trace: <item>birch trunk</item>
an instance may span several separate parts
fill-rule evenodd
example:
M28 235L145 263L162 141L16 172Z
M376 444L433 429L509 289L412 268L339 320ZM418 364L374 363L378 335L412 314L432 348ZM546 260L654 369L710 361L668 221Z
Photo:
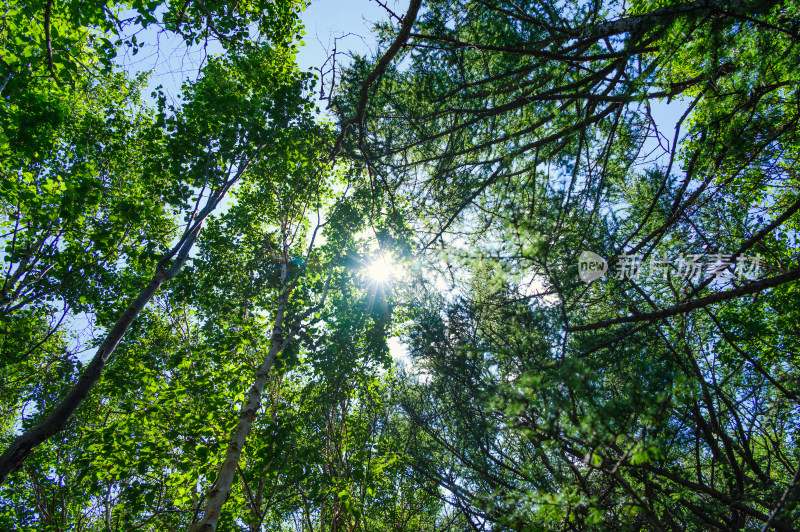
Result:
M158 263L155 273L148 284L138 295L131 305L127 308L108 334L93 358L69 393L44 420L31 429L18 436L0 457L0 486L10 473L20 468L27 457L37 446L61 431L65 426L71 416L87 397L92 387L100 378L104 367L130 326L163 283L173 278L184 265L206 219L216 208L222 199L238 181L264 146L260 145L253 156L249 158L243 158L235 175L226 181L216 193L210 195L204 208L191 221L180 240ZM166 266L174 257L174 261L167 270Z
M233 481L247 437L251 429L257 413L261 406L262 395L271 369L279 352L286 346L291 337L283 338L283 324L289 290L287 289L282 296L277 310L269 350L255 376L255 381L239 414L239 419L228 446L224 460L220 466L217 479L214 485L208 493L206 498L207 502L202 519L188 529L192 532L213 532L216 528L221 515L223 505L231 493Z
M0 486L4 482L8 475L19 468L30 453L41 443L63 430L71 416L87 397L92 387L100 378L105 365L130 326L163 283L174 277L186 261L200 229L199 225L182 241L179 254L172 266L168 270L159 267L148 284L125 311L112 328L79 379L67 395L46 418L34 427L17 437L0 457Z
M100 378L103 368L129 327L159 288L167 279L167 271L161 271L155 274L147 286L121 316L108 335L85 370L69 393L47 417L36 426L17 437L0 457L0 486L9 474L19 468L34 448L62 430L73 413L86 398L91 388Z
M230 495L234 478L246 440L261 404L261 399L269 373L278 354L283 350L299 331L305 319L324 306L328 294L333 273L332 266L326 280L320 302L295 319L289 327L284 327L285 312L289 297L298 280L294 280L284 289L278 304L269 350L257 372L255 381L240 412L237 426L233 433L223 462L220 467L217 480L207 495L207 502L202 520L189 527L189 532L214 532L221 515L222 506ZM281 275L282 282L287 281L286 266L284 263Z

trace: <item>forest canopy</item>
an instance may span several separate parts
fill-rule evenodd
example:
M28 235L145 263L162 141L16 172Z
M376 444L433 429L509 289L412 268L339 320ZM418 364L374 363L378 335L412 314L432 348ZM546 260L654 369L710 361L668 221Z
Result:
M0 531L293 531L300 532L618 530L800 530L800 159L800 2L752 0L377 1L385 17L373 27L374 51L349 52L336 39L324 63L306 71L297 64L304 36L302 0L77 2L6 0L0 20ZM131 59L141 53L175 62L180 85L166 87Z

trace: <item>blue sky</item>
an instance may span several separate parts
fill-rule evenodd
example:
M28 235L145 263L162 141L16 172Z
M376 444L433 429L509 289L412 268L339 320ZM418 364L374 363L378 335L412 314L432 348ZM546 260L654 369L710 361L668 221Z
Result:
M302 13L301 17L306 27L305 45L298 55L298 63L302 69L318 68L323 64L333 46L334 38L339 38L338 51L349 49L361 53L374 51L375 40L371 32L372 25L387 18L386 11L373 0L313 0L308 8ZM396 12L397 2L390 0L387 5Z

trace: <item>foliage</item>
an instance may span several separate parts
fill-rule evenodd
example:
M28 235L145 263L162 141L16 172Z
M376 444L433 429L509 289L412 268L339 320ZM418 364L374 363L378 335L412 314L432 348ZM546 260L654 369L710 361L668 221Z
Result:
M321 93L338 121L317 117L317 79L296 67L300 2L281 1L84 3L47 1L34 4L9 3L0 21L0 236L4 266L0 298L0 439L10 454L25 437L49 430L23 453L0 488L0 528L11 530L451 531L464 530L793 530L800 527L798 324L798 7L795 2L543 2L429 1L377 27L382 55L355 58ZM159 86L147 100L148 75L131 77L122 61L146 45L147 32L166 32L190 49L214 41L224 53L207 59L174 101ZM586 284L577 275L584 249L608 259L606 278ZM382 281L369 277L369 264L389 257L403 268ZM675 258L700 257L710 267L689 276ZM403 363L390 347L400 339L408 352ZM757 254L760 267L743 276L740 269Z

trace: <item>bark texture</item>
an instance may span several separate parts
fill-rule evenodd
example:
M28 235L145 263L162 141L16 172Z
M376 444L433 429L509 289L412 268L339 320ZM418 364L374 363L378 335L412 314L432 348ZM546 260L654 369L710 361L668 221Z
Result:
M159 267L146 287L142 290L117 321L78 380L67 395L45 419L16 438L0 458L0 486L10 474L17 470L36 447L51 437L63 430L71 416L87 397L92 387L100 378L104 367L128 329L163 283L174 277L186 261L200 229L200 225L180 242L180 251L175 261L169 269Z
M283 294L277 310L269 349L255 376L255 380L240 412L239 419L228 446L225 457L219 469L217 480L207 495L203 518L197 523L190 527L190 532L214 532L222 512L222 508L225 502L230 495L235 474L248 436L262 403L262 395L270 372L278 354L284 349L291 337L291 330L287 336L283 338L283 325L288 295L288 291Z

